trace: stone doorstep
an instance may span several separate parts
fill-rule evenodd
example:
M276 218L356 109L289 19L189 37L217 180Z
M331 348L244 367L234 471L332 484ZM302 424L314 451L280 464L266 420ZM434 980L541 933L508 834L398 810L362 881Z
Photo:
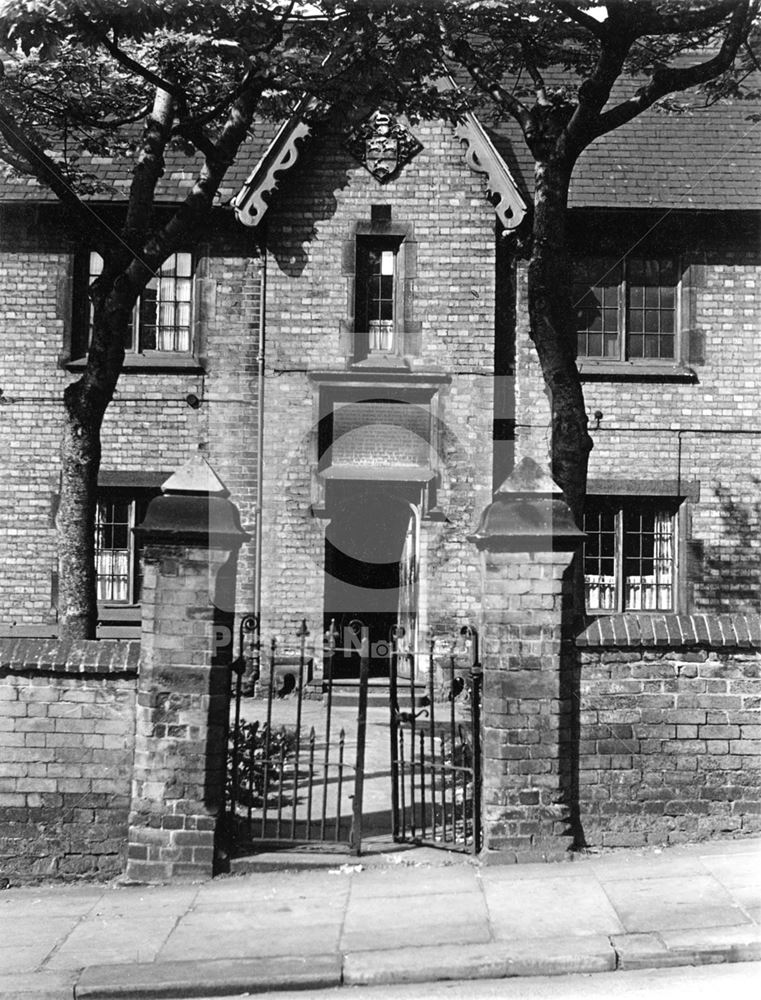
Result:
M597 973L649 968L761 961L761 928L755 926L721 927L674 932L576 936L467 945L436 945L319 956L168 962L98 966L85 969L73 989L74 1000L168 1000L289 989L318 989L338 986L385 985L439 981Z

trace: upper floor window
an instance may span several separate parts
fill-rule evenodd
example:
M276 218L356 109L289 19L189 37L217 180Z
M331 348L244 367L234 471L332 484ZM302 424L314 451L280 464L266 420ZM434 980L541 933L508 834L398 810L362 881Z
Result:
M679 276L676 261L672 259L644 259L626 258L619 262L590 259L577 264L573 290L573 299L576 312L578 354L580 358L613 361L646 360L674 360L677 356L676 342Z
M644 500L640 498L605 499L589 498L584 518L584 530L587 534L584 550L584 569L587 610L592 613L638 610L675 611L676 550L675 506L664 500Z
M177 353L190 353L192 349L192 313L193 259L191 253L177 253L171 255L162 265L143 291L134 309L125 344L125 351L143 353L151 351ZM89 284L102 272L103 260L99 254L92 252L89 256ZM89 306L88 343L92 333L92 305Z
M396 325L397 321L397 300L399 239L385 237L359 237L357 243L355 321L355 354L359 359L374 354L391 354L397 351Z

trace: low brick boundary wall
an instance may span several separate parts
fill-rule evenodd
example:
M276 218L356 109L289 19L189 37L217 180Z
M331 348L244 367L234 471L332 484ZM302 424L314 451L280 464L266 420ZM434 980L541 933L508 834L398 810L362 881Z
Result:
M44 877L113 876L122 870L126 846L134 747L136 682L141 644L111 640L63 642L52 639L0 639L0 871L15 882Z
M659 615L630 613L598 618L577 640L581 664L580 695L579 791L581 825L588 845L617 846L683 841L761 831L761 615Z

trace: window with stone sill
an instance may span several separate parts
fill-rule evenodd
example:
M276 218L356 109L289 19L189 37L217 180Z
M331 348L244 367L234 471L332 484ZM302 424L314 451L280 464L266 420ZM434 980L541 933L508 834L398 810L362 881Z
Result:
M587 259L576 263L573 290L573 301L576 314L578 357L580 361L654 363L676 361L679 356L678 332L679 324L679 269L675 258L644 258L626 257L621 260Z
M398 259L400 239L392 237L358 237L356 247L355 324L355 359L359 360L398 353L397 329L399 297L398 293L399 275Z
M617 613L627 611L676 611L676 548L677 503L663 498L652 499L634 498L603 498L589 497L584 517L584 530L587 535L583 552L586 602L587 611L591 614Z
M166 359L189 357L193 354L193 294L194 278L192 253L179 252L170 256L142 292L135 306L125 339L125 350L130 354ZM91 252L87 259L87 273L81 275L86 288L80 290L80 298L84 305L79 311L79 329L75 331L75 356L85 356L92 334L93 312L87 289L102 271L103 261L99 253Z

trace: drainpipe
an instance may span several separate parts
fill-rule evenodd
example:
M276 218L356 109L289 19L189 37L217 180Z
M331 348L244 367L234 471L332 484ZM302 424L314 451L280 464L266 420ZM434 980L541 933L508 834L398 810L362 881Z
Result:
M257 478L255 510L256 514L254 539L255 545L253 591L253 607L256 625L254 659L254 669L257 680L261 667L260 657L261 649L261 587L262 565L263 476L264 410L265 366L265 335L267 272L267 254L266 245L261 241L260 248L262 257L259 312L258 321L257 380L258 397L257 402L257 457L256 472Z

